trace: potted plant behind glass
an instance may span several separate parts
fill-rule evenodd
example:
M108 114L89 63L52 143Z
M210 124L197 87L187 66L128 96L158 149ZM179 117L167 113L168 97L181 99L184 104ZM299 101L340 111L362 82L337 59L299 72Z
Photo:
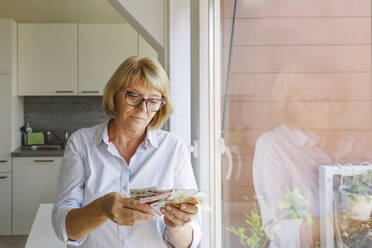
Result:
M342 177L341 182L340 188L341 198L341 207L344 211L349 213L351 218L355 220L368 221L370 217L372 209L372 170L370 170L365 173L360 174L351 176L346 176Z
M263 224L261 217L258 212L255 203L255 208L250 213L244 212L245 217L246 227L237 227L231 226L226 229L235 234L239 239L241 246L252 248L266 248L270 241L276 242L274 236L278 228L284 228L277 225L277 220L284 218L295 219L301 219L305 221L305 223L309 225L313 223L313 219L309 210L310 208L310 203L305 199L297 188L293 189L286 188L283 199L279 201L278 206L279 213L275 214L273 210L268 207L263 198L260 199L262 204L261 208L264 208L266 212L271 212L273 219L268 223ZM248 197L244 196L244 200L248 200ZM310 246L317 248L319 244L314 245L316 246ZM255 199L256 201L259 196L258 195ZM280 247L282 245L276 244Z
M237 227L231 226L226 229L235 234L239 239L241 246L245 247L256 248L262 248L266 247L270 239L265 232L264 227L261 222L261 217L258 213L256 203L254 209L250 213L244 212L246 218L245 222L248 223L247 228L243 227ZM242 197L247 200L249 199L246 196Z

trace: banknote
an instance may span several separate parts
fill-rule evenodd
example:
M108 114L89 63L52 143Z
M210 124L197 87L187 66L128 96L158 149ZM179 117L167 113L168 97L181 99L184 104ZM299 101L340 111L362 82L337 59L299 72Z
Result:
M203 192L191 189L177 189L163 190L159 190L154 187L150 188L138 189L134 189L130 190L131 198L137 199L142 203L146 203L152 206L156 210L157 214L162 215L161 211L159 210L167 205L174 205L179 206L183 203L188 203L195 204L199 206L205 210L209 210L209 207L207 203L207 194Z

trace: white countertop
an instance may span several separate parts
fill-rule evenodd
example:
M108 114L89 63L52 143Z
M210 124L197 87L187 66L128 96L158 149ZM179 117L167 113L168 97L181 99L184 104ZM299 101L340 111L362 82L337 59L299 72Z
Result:
M56 235L52 226L51 217L52 209L54 204L40 204L40 205L35 218L29 235L27 241L25 248L41 248L45 247L52 248L66 248L67 244L59 240Z

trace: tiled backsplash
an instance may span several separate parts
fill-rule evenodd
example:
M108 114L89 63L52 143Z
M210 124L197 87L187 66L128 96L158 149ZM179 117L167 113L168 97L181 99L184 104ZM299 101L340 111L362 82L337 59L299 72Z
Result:
M60 96L56 97L44 96L28 96L24 98L24 121L30 123L34 131L44 131L51 130L61 138L63 133L66 129L70 134L78 129L95 125L104 121L107 117L103 110L102 103L102 97L98 96Z

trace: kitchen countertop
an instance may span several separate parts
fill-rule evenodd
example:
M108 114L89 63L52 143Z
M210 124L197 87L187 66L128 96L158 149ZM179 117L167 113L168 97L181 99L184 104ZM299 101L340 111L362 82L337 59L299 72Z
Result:
M12 152L11 155L13 157L63 157L64 153L64 149L60 150L38 150L34 151L30 150L22 150L22 146Z
M54 231L51 220L51 216L53 204L40 204L40 205L33 223L29 236L28 236L25 248L38 248L42 247L57 248L66 248L67 244L58 239Z

